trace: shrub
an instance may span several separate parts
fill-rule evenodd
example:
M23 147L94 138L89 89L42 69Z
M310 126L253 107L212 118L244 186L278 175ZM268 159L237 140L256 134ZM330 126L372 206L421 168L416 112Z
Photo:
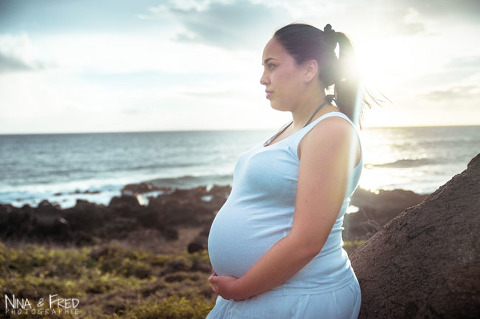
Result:
M143 319L202 319L206 317L213 305L199 298L189 299L182 297L171 296L162 300L158 303L147 303L143 304L133 311L128 315L133 315L134 318Z

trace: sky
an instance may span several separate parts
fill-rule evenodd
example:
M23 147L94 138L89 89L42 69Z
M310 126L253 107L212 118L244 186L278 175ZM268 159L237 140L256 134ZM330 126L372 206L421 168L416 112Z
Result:
M385 96L390 100L364 111L363 126L401 126L480 125L480 1L476 0L389 0L288 1L284 0L208 0L200 1L178 0L0 0L0 134L102 132L237 129L276 129L289 120L291 114L272 110L259 81L263 70L261 58L264 46L278 28L293 22L303 22L322 28L329 22L336 31L345 32L353 42L365 87L376 96Z

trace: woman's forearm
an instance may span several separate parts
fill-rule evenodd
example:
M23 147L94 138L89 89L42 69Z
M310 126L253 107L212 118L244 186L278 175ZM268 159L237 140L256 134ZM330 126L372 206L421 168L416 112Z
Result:
M298 236L289 234L274 245L241 277L235 282L240 298L238 299L245 299L272 289L282 284L303 268L321 249L320 245L313 246L308 244Z

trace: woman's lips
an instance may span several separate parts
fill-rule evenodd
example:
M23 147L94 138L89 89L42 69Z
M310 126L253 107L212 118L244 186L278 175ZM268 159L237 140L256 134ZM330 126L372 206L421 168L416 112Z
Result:
M266 93L266 98L269 99L270 99L271 96L273 92L271 91L265 91Z

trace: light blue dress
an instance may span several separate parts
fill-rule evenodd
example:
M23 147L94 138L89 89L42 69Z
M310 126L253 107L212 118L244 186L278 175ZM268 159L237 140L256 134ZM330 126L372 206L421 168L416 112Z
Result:
M355 127L351 121L341 112L329 112L295 133L271 145L258 145L240 156L234 170L234 177L231 194L216 216L211 227L208 243L208 251L213 268L218 275L228 275L240 277L266 252L278 241L291 232L297 188L299 161L297 152L299 143L306 134L321 121L332 116L341 117ZM267 292L242 301L226 300L219 296L213 309L207 318L255 318L268 319L349 318L357 318L360 309L361 297L360 288L347 255L343 249L342 232L343 217L349 204L351 195L357 186L363 165L362 159L353 170L346 196L338 217L326 242L320 253L295 275L283 284Z

